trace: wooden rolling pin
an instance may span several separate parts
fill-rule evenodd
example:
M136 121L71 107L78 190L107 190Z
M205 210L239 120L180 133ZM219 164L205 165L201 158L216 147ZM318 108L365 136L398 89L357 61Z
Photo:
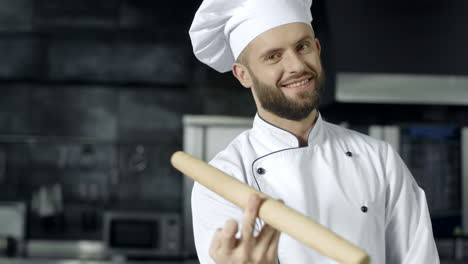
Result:
M180 151L173 153L171 158L171 162L174 167L187 176L193 179L224 198L242 208L245 209L248 203L249 196L253 193L257 193L263 200L259 210L259 217L264 221L278 230L287 234L304 244L337 261L344 264L369 264L369 257L365 251L353 245L333 232L300 213L286 206L282 203L260 192L215 168L203 161Z

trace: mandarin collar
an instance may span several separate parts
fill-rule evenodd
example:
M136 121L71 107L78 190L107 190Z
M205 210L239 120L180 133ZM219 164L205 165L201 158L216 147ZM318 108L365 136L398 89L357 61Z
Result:
M271 146L276 149L272 150L272 151L289 148L299 148L299 142L295 135L266 121L257 113L254 119L253 130L260 136L259 140L266 144ZM308 147L318 145L322 142L324 138L323 125L323 120L319 111L315 123L308 136Z

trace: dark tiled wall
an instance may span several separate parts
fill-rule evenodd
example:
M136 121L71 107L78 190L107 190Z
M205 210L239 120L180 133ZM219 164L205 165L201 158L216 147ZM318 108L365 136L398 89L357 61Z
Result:
M181 211L181 190L182 178L169 164L169 157L173 152L182 148L182 115L187 114L220 114L253 116L255 109L249 90L240 88L230 74L221 75L201 64L193 57L188 31L193 14L201 1L176 2L111 0L60 1L56 0L0 0L0 115L0 200L21 200L27 202L30 210L29 236L33 238L77 238L92 239L99 238L99 225L88 219L97 219L106 210ZM40 189L48 188L59 183L63 192L64 211L56 213L54 217L40 217L31 202Z
M156 43L152 41L144 41L126 40L103 38L105 39L51 39L48 55L49 63L49 78L56 80L98 82L128 82L178 84L187 84L190 80L190 54L188 48L176 43Z
M10 31L17 30L31 30L32 26L33 18L33 0L3 0L0 5L0 30Z
M29 114L30 105L29 102L29 90L26 86L22 85L10 85L1 87L0 106L0 134L25 134L30 131Z
M76 1L65 4L59 0L34 0L33 3L35 11L34 16L34 22L44 27L75 26L106 27L116 27L118 20L118 15L121 1L111 0L90 0Z
M30 178L37 170L56 171L71 169L82 166L79 160L88 154L91 164L85 165L97 169L101 167L109 170L116 166L123 174L133 169L126 168L139 145L143 146L148 163L144 171L162 175L161 181L172 182L163 178L170 176L168 161L171 153L182 148L182 116L186 113L201 113L202 106L190 90L167 87L149 88L135 87L120 87L89 85L51 87L23 84L21 85L11 85L1 90L0 109L0 143L10 159L7 163L8 170L19 164L27 164L32 170ZM21 148L26 153L21 162L13 158ZM30 182L34 186L53 181L47 179L36 182L32 178ZM55 173L46 173L50 176ZM7 174L7 178L13 177Z
M88 87L57 87L53 88L41 87L30 89L31 98L30 103L31 108L30 115L30 119L31 133L36 135L57 136L86 137L113 140L117 138L117 117L118 98L117 91L111 88L86 86Z

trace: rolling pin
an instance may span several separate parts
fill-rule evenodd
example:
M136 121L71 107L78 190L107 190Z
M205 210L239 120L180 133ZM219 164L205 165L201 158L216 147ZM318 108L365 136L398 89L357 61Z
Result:
M171 164L179 171L236 205L244 209L247 207L249 197L254 193L259 195L263 201L259 209L259 218L281 232L285 233L311 248L316 250L322 254L344 264L369 264L369 257L366 252L342 238L335 233L319 224L302 214L288 207L282 203L262 193L215 168L203 161L181 151L173 153L171 160Z

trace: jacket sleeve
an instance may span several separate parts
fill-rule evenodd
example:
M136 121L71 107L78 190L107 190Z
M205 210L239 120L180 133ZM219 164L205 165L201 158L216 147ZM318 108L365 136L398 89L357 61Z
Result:
M236 220L239 224L239 231L243 212L241 209L205 187L195 182L192 192L191 202L192 208L192 219L193 223L194 239L198 257L201 264L210 264L215 263L209 255L209 250L214 233L217 228L222 228L227 220L232 219ZM227 162L218 161L216 162L210 162L210 164L230 175L239 179L242 179L241 171L231 165L226 165Z
M439 264L440 262L432 231L432 227L425 194L423 190L419 187L406 166L397 153L392 149L390 145L387 145L386 170L386 174L388 182L386 189L386 213L385 217L386 257L386 263L393 264L401 263L404 264L415 264L419 263L432 264Z

